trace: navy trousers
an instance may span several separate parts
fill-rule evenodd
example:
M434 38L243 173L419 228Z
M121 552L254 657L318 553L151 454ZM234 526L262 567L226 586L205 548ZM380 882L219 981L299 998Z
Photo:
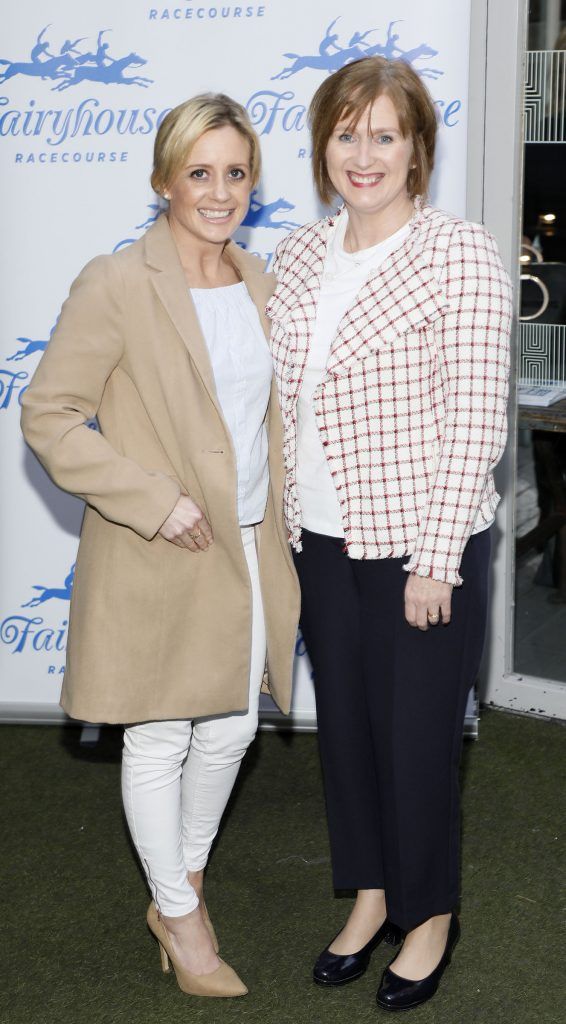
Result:
M319 742L327 807L334 885L338 889L385 888L389 919L407 931L432 916L453 911L459 898L459 765L467 695L479 669L486 627L490 541L489 530L473 536L466 546L461 564L462 586L453 590L451 623L422 630L409 626L404 617L405 559L353 560L343 550L343 540L303 531L303 551L294 557L302 592L301 628L314 673Z

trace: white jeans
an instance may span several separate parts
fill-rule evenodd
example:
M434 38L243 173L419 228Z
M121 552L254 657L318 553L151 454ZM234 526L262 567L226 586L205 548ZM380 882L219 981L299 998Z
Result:
M187 872L204 868L243 757L257 730L259 694L265 665L266 649L265 626L259 579L254 527L242 527L241 532L252 588L252 628L249 703L247 712L186 720L159 721L130 726L125 729L122 765L122 797L130 831L157 907L166 916L182 916L198 907L198 898L187 877ZM186 557L207 557L188 553Z

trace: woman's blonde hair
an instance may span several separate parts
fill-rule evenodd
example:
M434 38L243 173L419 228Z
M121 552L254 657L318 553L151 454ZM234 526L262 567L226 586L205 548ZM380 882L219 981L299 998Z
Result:
M416 72L406 62L375 56L361 59L346 65L330 76L319 86L311 102L308 115L313 147L313 177L318 194L323 203L329 204L337 193L329 177L326 162L326 148L336 125L343 120L351 127L355 127L365 110L383 94L390 98L397 112L401 132L404 138L411 138L413 149L412 163L407 180L408 195L413 199L418 195L426 196L433 166L437 126L436 112L431 96Z
M207 131L227 125L232 126L250 143L250 171L252 188L258 183L261 169L261 158L259 141L244 107L225 94L217 93L204 93L196 96L177 106L168 113L159 127L154 144L154 157L151 184L155 192L162 195L183 167L195 143Z

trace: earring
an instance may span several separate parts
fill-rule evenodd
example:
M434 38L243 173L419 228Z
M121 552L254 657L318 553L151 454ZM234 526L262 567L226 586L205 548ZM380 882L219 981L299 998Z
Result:
M162 195L165 200L169 201L170 199L170 194L167 192L163 192Z

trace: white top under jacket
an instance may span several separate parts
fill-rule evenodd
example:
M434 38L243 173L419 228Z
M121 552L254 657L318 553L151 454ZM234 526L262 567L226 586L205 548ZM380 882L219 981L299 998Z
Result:
M370 248L351 253L344 251L344 239L349 217L345 215L337 219L330 231L314 329L297 404L297 453L296 484L303 528L328 536L343 537L344 530L340 508L330 468L324 451L315 416L313 395L324 376L331 345L341 320L372 272L402 243L409 233L408 223L388 238Z
M233 443L237 468L237 505L239 522L242 527L258 523L264 519L269 484L268 461L268 444L265 418L270 395L273 368L269 350L256 308L243 282L235 285L205 289L191 289L191 294L210 356L218 399Z

